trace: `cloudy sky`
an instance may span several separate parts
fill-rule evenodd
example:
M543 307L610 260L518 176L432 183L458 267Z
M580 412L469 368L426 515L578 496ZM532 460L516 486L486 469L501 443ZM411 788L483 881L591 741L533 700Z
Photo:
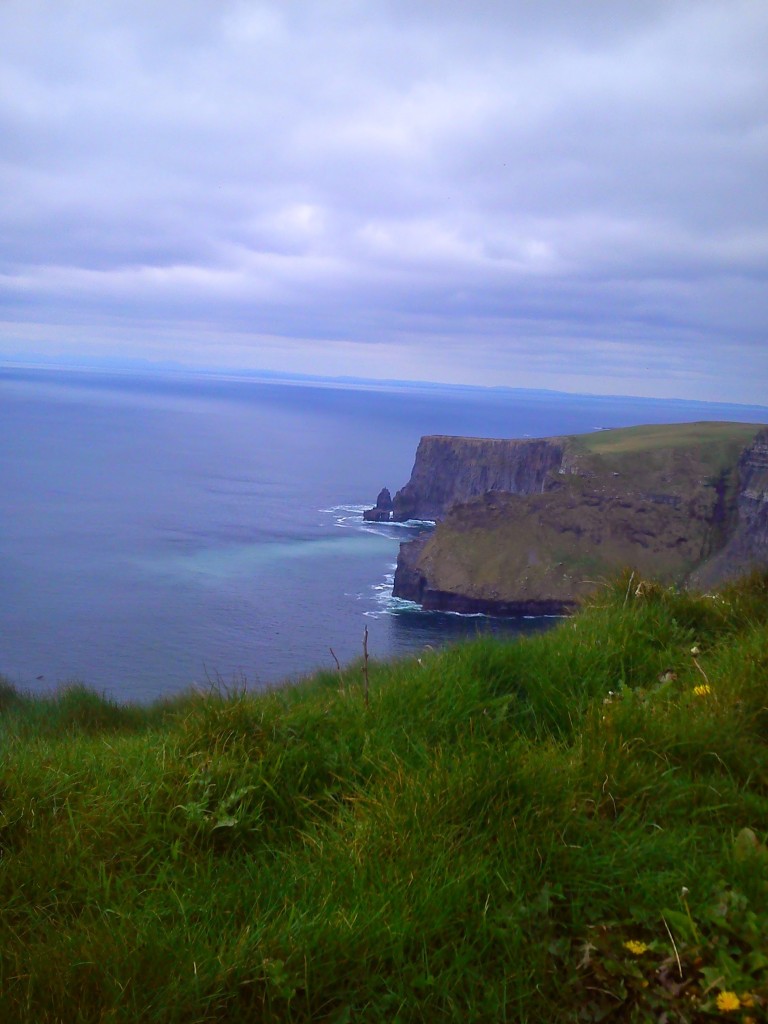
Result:
M0 360L138 360L206 367L260 369L768 403L768 5L762 0L261 0L1 0L0 16Z

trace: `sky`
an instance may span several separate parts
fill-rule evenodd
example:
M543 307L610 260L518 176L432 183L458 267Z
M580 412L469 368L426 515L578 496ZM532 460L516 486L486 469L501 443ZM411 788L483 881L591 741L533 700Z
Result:
M768 404L768 5L762 0L260 0L3 0L0 4L0 361L82 362L279 371Z

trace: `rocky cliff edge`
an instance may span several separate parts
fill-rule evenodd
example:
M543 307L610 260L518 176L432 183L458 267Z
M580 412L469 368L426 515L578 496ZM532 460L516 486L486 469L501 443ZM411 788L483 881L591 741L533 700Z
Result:
M604 431L589 435L531 440L425 437L420 442L411 479L393 498L394 519L438 519L436 531L401 547L393 593L429 608L508 615L567 613L603 581L627 567L663 581L704 586L768 562L768 430L752 424L701 423Z

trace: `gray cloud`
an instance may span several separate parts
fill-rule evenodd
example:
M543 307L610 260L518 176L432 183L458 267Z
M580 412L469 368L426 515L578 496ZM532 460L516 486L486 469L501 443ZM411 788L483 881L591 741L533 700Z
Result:
M87 3L8 0L0 9L0 354L122 354L209 364L765 401L768 238L768 118L768 9L749 0L509 4L437 2L242 2Z

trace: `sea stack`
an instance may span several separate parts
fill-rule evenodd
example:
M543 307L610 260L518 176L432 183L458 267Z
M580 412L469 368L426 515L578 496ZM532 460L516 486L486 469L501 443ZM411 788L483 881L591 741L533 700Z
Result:
M363 516L364 520L376 522L388 522L392 519L393 502L390 492L385 486L379 493L375 507L364 511Z

